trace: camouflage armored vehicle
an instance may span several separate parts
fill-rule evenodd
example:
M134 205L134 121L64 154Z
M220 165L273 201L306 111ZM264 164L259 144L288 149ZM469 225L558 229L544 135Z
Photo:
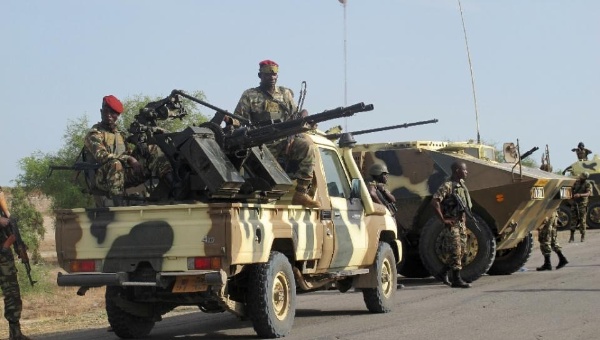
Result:
M600 228L600 191L597 184L600 183L600 156L594 155L593 159L586 161L578 161L572 164L563 171L563 174L577 179L583 172L588 172L590 176L587 179L593 182L593 190L592 194L589 198L587 214L587 226L590 228ZM565 201L561 204L559 214L560 224L564 229L572 225L574 211L573 203L570 201Z
M398 210L395 216L403 245L403 264L398 268L401 274L408 277L425 277L432 275L440 279L444 269L446 260L441 252L441 234L443 227L430 205L432 195L450 175L451 164L456 161L466 162L469 174L466 180L473 203L473 213L478 222L479 230L472 221L466 222L469 230L466 264L461 273L465 280L472 281L484 274L499 275L511 274L522 267L530 255L533 241L531 233L551 211L557 208L563 199L570 198L570 187L574 181L567 177L521 166L520 162L512 163L497 163L494 147L468 142L409 141L403 142L357 145L354 149L354 157L364 174L373 163L385 164L389 170L388 187L395 197Z
M380 313L390 311L397 284L397 267L402 251L394 219L384 207L373 203L348 145L335 146L330 140L314 133L309 135L319 148L312 192L322 207L313 209L291 204L293 183L262 143L290 135L313 130L315 122L348 115L373 108L363 103L285 122L259 127L248 126L234 131L221 131L217 119L199 127L191 127L179 133L148 134L140 140L159 145L170 159L185 189L176 201L127 206L61 210L56 213L56 245L59 264L67 273L60 273L57 280L59 286L77 286L82 296L88 288L106 286L106 308L108 320L116 335L122 338L139 338L147 336L161 316L179 305L192 305L207 313L229 312L250 319L258 336L269 338L284 336L291 330L294 321L297 293L335 287L343 293L354 287L362 291L365 304L369 312ZM175 96L158 105L149 105L151 112L141 112L145 117L169 117L178 108ZM137 130L146 134L154 126L138 118Z

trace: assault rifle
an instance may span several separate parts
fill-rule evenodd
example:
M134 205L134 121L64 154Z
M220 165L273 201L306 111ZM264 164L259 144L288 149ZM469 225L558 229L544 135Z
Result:
M76 161L73 165L67 166L69 165L50 165L49 168L50 168L49 177L51 176L53 171L56 170L70 170L79 171L96 170L101 167L102 164L98 163L92 163L80 161Z
M395 204L387 199L379 189L376 185L376 188L375 188L377 196L379 199L386 207L391 213L393 215L395 215L398 210Z
M37 281L32 280L31 271L31 267L29 262L29 258L27 252L27 247L22 238L18 227L16 219L10 217L6 235L8 236L7 244L5 243L9 248L12 243L13 248L15 252L21 260L25 267L29 281L32 287Z
M477 221L472 212L470 208L466 206L466 205L462 200L460 196L458 196L454 191L452 194L453 198L454 197L458 204L463 210L467 216L467 217L471 219L475 227L478 231L481 231L481 228L479 226Z

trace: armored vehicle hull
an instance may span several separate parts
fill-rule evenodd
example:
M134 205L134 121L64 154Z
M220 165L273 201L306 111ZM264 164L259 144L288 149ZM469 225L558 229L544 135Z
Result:
M501 275L511 274L521 268L530 255L533 241L531 232L539 227L546 216L559 207L562 199L570 198L570 187L575 181L571 178L513 164L495 162L494 149L477 144L438 142L401 142L361 145L354 147L354 157L364 173L373 163L384 163L389 171L387 188L395 195L398 211L395 216L403 245L403 264L398 268L401 274L408 277L425 277L432 275L441 279L446 261L441 251L441 239L443 225L435 215L430 203L432 195L450 175L451 164L459 160L467 165L468 173L466 184L469 189L473 204L473 212L478 222L479 230L471 220L466 223L469 229L466 264L461 274L465 280L472 281L484 274Z
M590 175L588 180L593 181L593 189L592 196L588 199L587 220L587 226L590 228L600 228L600 192L598 185L600 182L600 157L596 154L592 160L584 161L579 161L572 164L563 171L563 174L577 179L582 172L587 171ZM566 229L570 227L574 221L575 207L572 201L568 200L563 202L560 207L559 218L561 227Z

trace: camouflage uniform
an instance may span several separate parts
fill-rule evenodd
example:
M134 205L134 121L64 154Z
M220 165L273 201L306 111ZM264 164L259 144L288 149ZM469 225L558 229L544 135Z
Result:
M557 240L557 231L556 227L558 216L557 210L548 218L546 218L542 227L539 231L538 238L540 245L540 249L543 255L550 255L552 251L561 252L561 247Z
M571 227L571 234L573 235L576 230L579 230L581 234L582 240L584 240L587 227L587 223L586 218L587 213L588 197L578 197L573 199L574 203L573 207L575 210L576 214L574 214L575 219L575 223ZM592 191L592 183L588 180L577 180L573 186L573 194L583 194L588 192L591 193Z
M462 259L466 252L467 237L466 230L466 225L463 219L464 213L452 195L454 191L470 209L472 205L467 188L462 179L458 182L450 180L444 183L433 196L433 199L439 200L444 217L454 221L444 238L442 250L449 255L449 260L448 267L453 270L462 270Z
M85 143L86 151L90 153L93 158L102 165L96 172L96 181L95 185L100 189L108 192L111 197L116 196L123 195L125 188L138 185L144 183L147 178L152 177L163 177L172 172L172 168L169 162L160 149L155 145L150 145L145 153L131 150L126 142L123 134L116 129L112 132L104 123L97 123L90 130L85 138ZM144 169L144 174L138 174L131 168L123 166L127 164L128 158L133 156L133 153Z
M298 106L294 103L292 90L276 85L274 94L272 95L259 87L248 89L242 95L235 109L234 113L248 119L253 122L274 121L286 121L292 118L292 115L296 113ZM297 168L292 177L301 181L307 184L312 180L315 162L316 147L310 138L306 137L305 134L298 134L293 139L289 148L287 139L276 141L267 145L269 149L277 159L284 159L288 163L285 170Z

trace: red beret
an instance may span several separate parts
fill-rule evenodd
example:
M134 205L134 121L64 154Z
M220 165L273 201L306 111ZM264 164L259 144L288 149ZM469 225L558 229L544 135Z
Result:
M271 60L264 60L259 63L259 70L260 72L269 73L277 73L278 71L278 67L279 65L275 62Z
M112 95L108 95L103 98L103 105L105 104L107 105L113 110L119 114L120 114L124 111L123 105L119 99Z

